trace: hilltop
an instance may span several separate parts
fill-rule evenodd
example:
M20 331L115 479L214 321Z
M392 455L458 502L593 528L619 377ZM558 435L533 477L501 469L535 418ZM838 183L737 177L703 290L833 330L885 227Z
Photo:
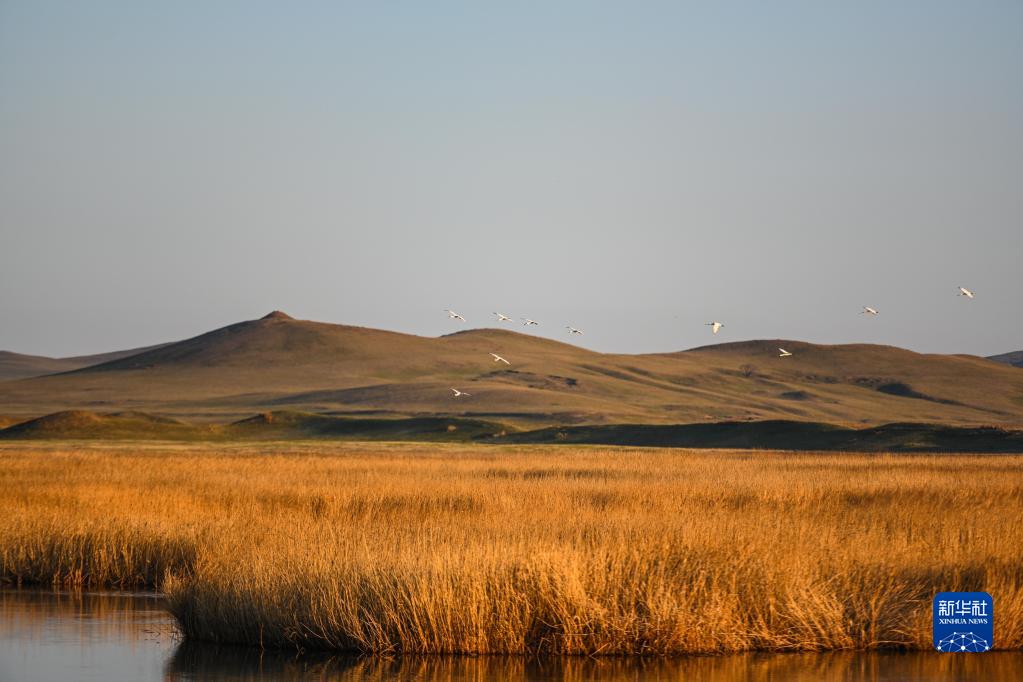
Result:
M65 410L141 410L193 420L224 421L266 411L290 410L365 418L457 417L529 428L577 424L681 424L703 422L781 420L860 426L897 422L1023 426L1023 371L976 356L921 354L894 347L862 344L821 345L783 339L725 343L676 352L638 355L606 354L508 329L472 329L434 338L361 327L297 320L277 310L264 318L232 324L185 340L111 358L61 374L0 382L0 403L6 416L30 417ZM473 394L468 398L452 398L452 385ZM491 351L509 359L511 366L493 362ZM778 358L779 345L793 352L793 357Z

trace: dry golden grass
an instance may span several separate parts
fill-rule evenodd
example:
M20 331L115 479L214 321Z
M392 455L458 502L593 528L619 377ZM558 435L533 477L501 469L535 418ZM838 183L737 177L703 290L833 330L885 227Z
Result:
M997 647L1023 647L1023 456L887 456L587 448L295 443L248 445L150 445L3 445L0 451L0 574L5 580L80 585L151 586L166 590L172 610L190 637L273 646L415 653L681 654L763 650L809 650L930 646L930 600L939 590L982 589L994 594Z

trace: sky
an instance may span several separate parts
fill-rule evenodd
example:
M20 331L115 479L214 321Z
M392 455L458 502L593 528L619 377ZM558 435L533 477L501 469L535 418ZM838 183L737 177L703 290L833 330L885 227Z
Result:
M540 320L533 332L608 352L673 351L714 342L767 338L891 344L926 352L991 354L1023 348L1023 7L1021 2L561 2L185 2L0 0L0 349L57 356L102 352L179 339L279 309L299 318L376 327L433 336L468 327L494 326L493 311ZM446 307L465 315L467 326L447 319ZM955 295L960 284L977 292L973 301ZM877 318L859 314L868 304L882 312ZM724 322L717 337L703 323ZM586 332L569 340L565 324Z

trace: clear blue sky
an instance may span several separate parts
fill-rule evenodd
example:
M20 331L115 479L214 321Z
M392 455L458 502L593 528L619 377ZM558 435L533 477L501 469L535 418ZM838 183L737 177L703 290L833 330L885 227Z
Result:
M1023 347L1023 2L591 2L453 3L61 2L0 0L0 349L55 355L97 352L181 338L279 308L299 317L433 335L455 330L442 309L452 307L481 327L495 310L541 320L540 333L564 339L566 323L585 329L582 344L602 351L670 351L716 341L779 337L825 342L878 342L928 351L989 354ZM702 324L714 318L727 325L716 338ZM978 291L973 302L955 296L959 284ZM857 314L864 304L882 310L875 320Z

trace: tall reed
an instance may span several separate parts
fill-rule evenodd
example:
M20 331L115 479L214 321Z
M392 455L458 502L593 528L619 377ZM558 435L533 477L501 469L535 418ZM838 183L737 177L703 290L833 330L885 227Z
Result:
M160 445L0 445L0 577L12 581L156 588L166 591L170 607L189 637L274 647L416 653L684 654L766 650L929 648L931 600L937 590L983 589L995 598L996 647L1023 647L1023 456L885 455L442 445L282 443L276 444Z

